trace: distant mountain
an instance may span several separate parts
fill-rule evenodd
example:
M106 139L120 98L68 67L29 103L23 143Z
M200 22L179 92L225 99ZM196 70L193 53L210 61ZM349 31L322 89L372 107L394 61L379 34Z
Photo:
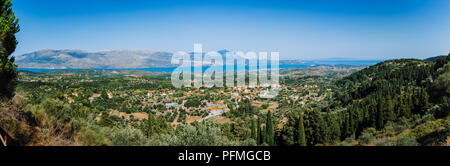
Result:
M89 52L78 50L41 50L34 52L21 55L16 57L15 63L18 64L19 68L30 68L53 69L66 69L70 68L75 69L87 69L96 68L101 69L105 68L112 69L135 68L167 67L171 67L175 66L170 63L173 53L169 52L158 52L143 50L117 51L111 51Z
M139 50L108 51L88 52L79 50L42 50L25 54L16 57L15 63L21 68L48 69L135 69L148 68L171 67L177 67L178 65L171 64L172 52L157 51ZM342 58L334 58L332 59L310 60L306 61L302 60L280 60L278 64L283 65L312 64L326 64L335 65L339 64L356 65L371 65L380 62L379 60L354 60ZM225 55L229 50L224 49L217 51L220 54ZM194 55L191 51L190 56Z
M16 57L15 63L21 68L48 69L133 69L146 68L169 67L174 67L179 66L176 64L171 64L172 52L162 52L164 51L157 52L145 50L135 50L113 51L88 52L80 50L42 50L25 54ZM224 49L217 52L223 55L230 51ZM192 52L188 53L193 56Z

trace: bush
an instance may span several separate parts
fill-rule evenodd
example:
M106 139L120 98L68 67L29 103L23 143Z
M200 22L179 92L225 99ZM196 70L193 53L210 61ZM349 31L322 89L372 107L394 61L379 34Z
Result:
M417 142L416 137L409 135L405 135L403 136L398 136L396 140L393 140L389 137L385 137L376 143L377 146L417 146L421 145Z
M418 146L421 145L417 142L416 137L409 135L405 135L407 136L399 136L395 142L395 146Z
M373 132L374 128L371 128L363 132L359 138L359 143L362 144L368 144L374 140L375 138L374 134L373 136L374 130Z
M384 137L384 138L378 141L377 140L376 146L392 146L396 145L390 140L390 137Z
M141 146L146 145L148 141L147 140L146 136L143 134L141 130L132 128L130 127L122 127L124 128L108 129L104 129L103 132L111 141L113 145L120 146Z
M241 141L230 141L223 133L220 127L215 124L208 122L204 123L190 124L183 126L178 127L176 133L173 135L168 134L164 134L159 136L152 137L148 145L167 146L244 146L242 145L252 146L256 145L256 141L252 139L245 140Z
M343 141L339 143L335 144L338 146L352 146L355 138L353 136L349 136L351 137L348 137Z
M262 107L262 109L267 109L269 105L270 104L264 104L260 107Z
M75 137L77 143L86 146L98 146L103 145L101 146L107 145L111 145L111 143L109 139L104 136L101 132L95 130L95 128L91 128L85 127L86 128L82 128L81 130Z
M200 100L196 98L190 98L185 102L184 106L188 108L193 107L198 107L202 104Z

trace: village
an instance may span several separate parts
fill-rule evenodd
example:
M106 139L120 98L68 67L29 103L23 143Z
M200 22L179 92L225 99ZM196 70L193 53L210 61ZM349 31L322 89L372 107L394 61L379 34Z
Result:
M111 115L120 117L126 121L141 120L147 119L149 110L157 116L165 116L169 122L173 127L180 125L197 121L199 122L210 119L217 123L225 123L234 121L221 115L231 110L239 108L239 104L242 100L247 99L255 106L261 108L262 113L269 109L274 110L278 109L276 99L287 98L293 100L296 104L305 105L319 102L327 96L331 96L331 89L320 89L318 85L314 84L299 84L299 86L293 87L282 85L280 87L280 96L275 99L266 99L264 93L267 89L258 85L252 88L248 86L242 87L238 86L234 87L206 89L208 88L200 88L170 89L168 88L160 89L126 91L112 91L108 90L103 95L100 93L94 93L86 95L90 104L112 100L115 98L128 99L140 102L133 102L138 109L135 111L112 109L108 109ZM69 89L70 93L64 93L63 95L66 101L71 104L83 104L79 102L86 101L80 94L84 92L76 91L78 89Z
M178 126L195 122L212 121L219 124L232 123L239 119L246 118L230 112L238 110L242 102L247 101L257 110L250 115L257 117L262 113L271 111L282 121L286 120L285 113L293 108L310 107L332 96L332 89L328 85L332 77L309 78L298 81L289 81L297 78L292 75L283 75L279 85L257 85L253 87L247 86L200 88L191 87L174 88L167 79L155 79L150 77L126 76L107 78L98 77L87 74L77 74L73 72L49 76L39 76L39 81L33 77L25 77L24 81L39 87L40 93L52 94L52 96L76 107L87 107L95 116L95 120L100 120L103 115L107 115L126 124L140 123L148 118L149 113L157 117L163 117L174 128ZM268 98L267 92L270 88L276 88L278 95L273 98ZM327 73L320 71L310 70L309 73ZM66 86L51 86L54 84L64 85ZM297 74L300 72L288 72Z

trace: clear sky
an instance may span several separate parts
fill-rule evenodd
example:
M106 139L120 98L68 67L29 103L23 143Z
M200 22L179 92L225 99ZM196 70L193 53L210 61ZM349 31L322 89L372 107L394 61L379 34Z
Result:
M202 43L205 51L214 51L224 49L236 51L280 51L280 59L316 59L340 57L345 58L372 59L387 59L408 57L415 58L423 58L450 53L450 0L300 0L296 1L270 0L263 1L237 0L159 0L155 1L147 0L13 0L13 8L20 21L21 31L17 35L19 43L14 56L42 49L78 49L90 51L107 50L133 50L142 49L158 51L192 51L194 43Z

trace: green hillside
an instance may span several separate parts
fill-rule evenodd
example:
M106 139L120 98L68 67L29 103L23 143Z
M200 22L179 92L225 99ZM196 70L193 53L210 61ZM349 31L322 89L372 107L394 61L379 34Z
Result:
M373 128L379 131L377 136L392 137L408 128L414 128L428 121L447 117L450 111L448 98L450 94L449 88L450 70L449 56L441 56L432 61L425 61L414 59L389 60L367 68L355 73L336 82L336 107L344 107L346 110L343 116L343 133L342 137L361 136L368 137L367 128ZM424 141L427 134L417 135L407 135L415 137L420 144L429 144L433 142L428 139ZM442 132L444 138L450 135L448 131L448 125L442 125L447 132Z
M441 56L432 61L427 61L415 59L408 59L388 60L366 68L330 83L333 90L333 97L318 104L305 107L300 106L294 111L288 114L288 120L278 135L278 145L305 145L301 140L306 139L306 145L387 145L392 146L399 145L448 145L450 136L448 121L449 112L450 78L450 70L449 56Z

